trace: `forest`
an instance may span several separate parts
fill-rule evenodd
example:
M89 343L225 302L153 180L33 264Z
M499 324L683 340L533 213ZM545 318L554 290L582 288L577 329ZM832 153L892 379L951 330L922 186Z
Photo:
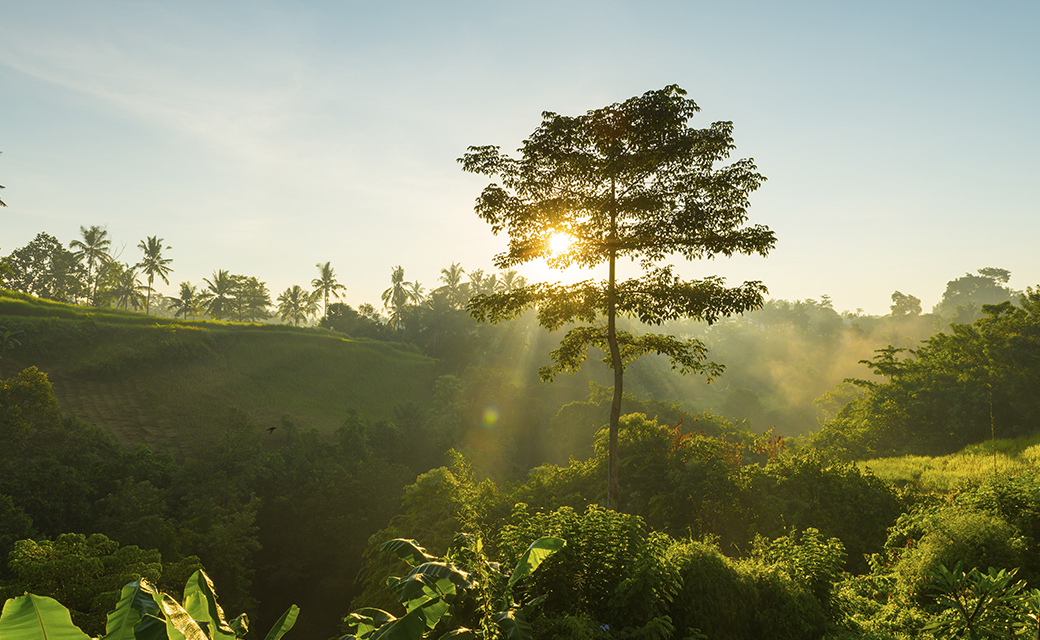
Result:
M477 198L476 213L511 239L492 274L451 262L430 292L396 265L381 300L353 307L336 301L344 286L330 262L317 262L315 280L272 297L262 279L218 269L201 284L181 283L179 298L158 295L155 282L169 283L173 250L157 235L140 240L140 261L115 256L105 226L85 226L67 243L45 233L0 259L0 550L0 638L337 638L559 638L624 639L1036 637L1040 623L1040 290L1009 289L1010 271L990 266L950 279L939 303L926 314L918 297L895 290L888 315L836 311L830 299L772 300L758 281L730 287L716 278L684 282L658 259L769 252L775 239L766 226L745 226L747 197L763 179L749 160L714 168L731 150L730 122L695 131L684 124L696 106L674 86L575 119L548 113L515 160L490 147L472 147L460 161L466 171L501 178ZM605 283L527 283L511 267L536 257L556 266L611 264ZM614 281L614 259L635 256L645 271L639 279ZM559 182L568 185L566 207L552 193ZM554 247L551 238L563 228L569 240Z

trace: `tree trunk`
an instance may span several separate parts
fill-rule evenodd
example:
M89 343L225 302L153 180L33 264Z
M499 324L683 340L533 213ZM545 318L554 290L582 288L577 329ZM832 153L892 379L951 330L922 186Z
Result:
M617 510L619 499L618 464L618 445L619 423L623 390L623 370L616 332L616 290L615 285L616 243L617 237L615 189L612 179L610 211L611 221L610 236L608 289L607 294L607 337L614 377L614 386L610 417L607 480L608 484L606 505L608 509Z

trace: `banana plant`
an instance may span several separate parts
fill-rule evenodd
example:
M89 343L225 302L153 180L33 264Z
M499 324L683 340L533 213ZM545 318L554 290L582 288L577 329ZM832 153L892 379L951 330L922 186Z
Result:
M184 591L184 606L143 579L124 585L115 608L108 616L105 635L97 640L235 640L244 636L249 629L245 613L228 622L217 602L212 582L201 569L190 577ZM0 615L0 637L4 640L90 640L89 636L73 624L68 610L52 598L27 594L7 600ZM300 609L293 604L268 633L265 640L279 640L295 623Z
M413 539L395 539L383 544L381 550L392 552L413 568L404 576L387 578L387 583L405 609L405 614L399 618L383 610L372 608L362 608L350 614L344 621L350 633L339 640L477 640L478 632L462 625L477 607L475 593L493 590L491 585L481 584L473 575L455 565L450 556L442 559L431 555ZM489 582L503 582L506 586L495 602L497 610L488 616L508 640L531 640L532 631L523 614L524 607L536 605L545 598L538 598L520 607L514 600L512 589L518 581L535 571L542 562L566 544L561 538L545 537L533 542L508 576L504 576L498 563L489 562L483 553L481 541L473 536L459 534L455 546L464 550L468 559L478 564L476 573L487 578Z

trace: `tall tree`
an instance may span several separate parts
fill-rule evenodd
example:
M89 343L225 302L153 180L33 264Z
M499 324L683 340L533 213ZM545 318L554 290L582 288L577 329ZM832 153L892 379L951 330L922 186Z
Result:
M142 291L147 289L137 278L136 266L132 266L116 263L110 271L108 276L112 282L110 293L114 304L123 309L132 308L136 310L146 302L146 298Z
M272 304L269 291L265 283L258 280L255 276L249 277L241 275L234 275L234 297L232 305L234 318L241 322L256 322L264 320L270 317L269 308Z
M945 320L960 323L970 323L983 316L982 305L997 304L1014 299L1018 294L1010 288L1006 286L1010 278L1011 272L1005 269L989 267L976 270L978 275L967 273L962 277L949 282L940 302L934 306L932 312L939 315Z
M716 167L734 148L731 122L717 122L705 129L693 129L686 124L700 108L675 85L574 117L544 112L542 123L524 142L518 159L503 155L496 146L471 147L460 161L465 171L500 178L503 184L491 183L476 200L475 212L497 232L509 233L508 250L494 258L503 270L541 257L558 269L574 264L588 268L605 263L609 266L606 282L585 281L574 285L533 284L505 293L477 295L467 306L476 319L494 322L515 317L528 307L537 307L540 324L553 331L573 322L589 323L570 330L552 354L553 364L540 370L543 380L580 366L592 346L602 348L615 375L609 427L607 506L617 508L619 495L617 446L625 363L651 351L666 355L680 372L701 372L712 378L723 367L706 361L706 347L698 341L654 334L637 335L616 329L617 315L632 316L649 325L687 316L712 323L721 316L758 308L767 289L757 280L729 289L719 277L685 281L657 263L676 253L687 261L737 253L766 255L776 242L773 232L761 225L746 227L749 196L765 180L749 158ZM616 261L624 256L639 261L644 276L619 282L616 278ZM574 241L554 255L549 241L557 234L568 233ZM603 316L606 328L594 323Z
M90 294L90 304L98 307L97 294L98 282L102 276L101 267L112 259L109 253L112 244L107 231L103 226L93 225L88 228L80 226L81 240L77 239L70 241L69 247L76 250L73 254L81 263L85 263L87 270L87 277Z
M206 288L200 295L206 312L213 320L224 320L232 317L236 284L235 279L227 270L217 270L212 276L212 280L204 278L203 280L206 284Z
M4 259L3 279L2 283L4 287L42 297L70 303L82 295L85 271L70 251L66 250L60 241L46 233L41 232L25 246L17 249Z
M518 275L516 271L510 269L504 273L499 281L500 290L507 293L526 286L526 279L523 277Z
M400 329L403 319L403 312L411 297L409 289L412 283L404 281L404 270L402 266L392 268L391 279L391 286L382 293L381 298L385 309L391 312L388 324L394 329Z
M315 265L319 270L319 277L312 280L312 285L316 293L320 293L323 299L323 315L327 317L330 297L339 299L339 291L346 292L346 287L338 282L330 262L327 262L323 264L319 263Z
M278 311L283 321L292 321L295 326L299 326L299 322L316 313L317 309L316 296L308 292L299 285L293 285L278 296Z
M197 288L188 282L182 282L180 285L180 296L176 298L168 298L168 309L175 311L174 318L182 316L188 318L199 314L200 298Z
M173 260L162 256L163 246L163 239L156 236L151 236L140 242L138 247L143 253L143 259L135 266L141 269L148 277L148 287L149 295L146 299L145 311L147 316L149 314L150 300L150 295L153 290L154 277L158 275L165 284L169 285L168 274L173 270L169 265ZM170 250L171 246L166 246L165 250Z
M447 301L451 307L457 309L462 307L468 299L468 284L462 282L462 277L465 273L459 264L454 262L447 268L441 269L441 274L439 281L445 283L434 291L444 292Z

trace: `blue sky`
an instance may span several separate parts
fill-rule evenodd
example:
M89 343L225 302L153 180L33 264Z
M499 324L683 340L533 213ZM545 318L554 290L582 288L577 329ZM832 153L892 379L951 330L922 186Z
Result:
M983 266L1008 268L1015 289L1040 284L1035 245L1040 234L1039 123L1033 112L1040 101L1040 2L894 2L854 3L678 2L28 2L0 1L0 179L7 208L0 210L0 253L6 254L43 230L68 243L82 225L105 224L127 262L139 260L138 241L151 234L165 239L174 268L168 294L183 280L198 284L218 268L261 278L275 295L293 284L309 285L318 262L332 261L350 303L377 302L395 264L430 289L450 262L487 270L506 239L494 236L471 208L486 179L462 173L455 161L469 145L494 144L514 150L538 124L543 110L575 115L676 82L704 109L692 125L733 120L738 157L753 157L768 181L752 198L751 218L777 232L778 248L769 257L682 264L683 275L763 280L774 298L833 298L836 308L886 313L894 289L918 296L928 309L937 302L948 280ZM541 280L547 275L532 267L526 275Z

